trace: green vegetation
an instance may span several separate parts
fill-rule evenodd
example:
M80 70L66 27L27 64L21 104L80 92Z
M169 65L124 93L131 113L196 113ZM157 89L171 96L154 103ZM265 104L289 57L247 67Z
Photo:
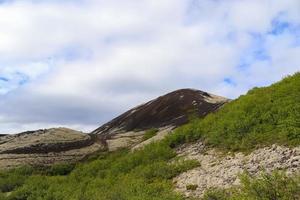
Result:
M176 200L183 199L181 196L173 192L171 178L182 172L199 165L194 161L184 161L180 160L170 163L169 161L176 155L174 151L166 145L162 143L154 143L147 146L142 150L131 153L125 150L112 153L101 154L96 160L85 163L78 164L70 174L65 176L60 175L60 173L65 174L65 169L69 167L53 167L59 170L52 170L51 173L41 174L39 170L26 173L21 170L14 170L6 173L6 176L11 178L4 179L2 187L6 189L1 192L12 192L8 195L0 194L1 198L7 200L32 200L45 199L66 200L70 199L91 200L115 200L132 200L136 199L151 200L161 200L165 199ZM15 176L20 177L21 182L16 181ZM11 188L4 185L13 183Z
M74 168L75 166L71 164L58 164L48 167L36 167L34 168L30 166L25 166L7 171L0 171L0 192L4 193L12 191L16 188L17 188L24 184L26 180L32 176L37 176L35 175L44 176L60 176L69 174Z
M22 167L20 168L11 170L8 172L0 172L0 193L3 192L8 192L14 190L15 188L20 186L25 182L26 178L33 174L33 168L29 167Z
M200 139L200 138L208 144L217 147L227 150L236 151L248 151L256 147L275 143L294 146L300 144L300 72L292 76L288 77L279 82L268 87L260 88L255 88L251 90L245 95L227 104L216 113L210 114L203 119L197 119L178 129L169 139L169 144L173 147L181 143L190 142Z
M196 162L174 159L176 154L172 148L179 144L203 139L207 144L227 150L237 151L235 150L249 151L256 147L276 143L287 145L300 145L300 73L286 79L269 87L253 89L246 94L226 105L216 113L208 115L205 119L194 119L188 124L178 129L163 141L150 144L143 149L132 152L125 150L109 153L103 153L75 166L71 165L57 165L47 168L39 168L25 167L4 172L0 172L0 200L7 200L181 200L185 198L173 191L172 178L180 173L200 165ZM242 186L226 190L209 190L205 195L204 200L278 200L299 199L300 183L299 176L292 178L279 173L271 175L264 175L258 178L252 178L246 174L241 177ZM153 129L145 134L144 139L152 137L158 132ZM188 185L187 189L196 191L197 185Z
M197 189L198 187L198 185L196 185L190 184L192 185L187 185L186 188L188 190L192 190L193 191Z
M143 141L147 140L155 136L159 130L156 128L152 128L154 129L147 130L143 136Z
M203 200L296 200L300 199L300 176L289 177L283 174L284 173L275 172L272 174L264 174L259 177L255 178L248 176L250 175L244 174L241 178L241 185L237 187L223 190L219 189L214 189L208 190L204 196Z
M67 175L74 169L75 165L71 164L58 164L54 165L50 167L43 171L46 171L46 175L56 176L63 175Z

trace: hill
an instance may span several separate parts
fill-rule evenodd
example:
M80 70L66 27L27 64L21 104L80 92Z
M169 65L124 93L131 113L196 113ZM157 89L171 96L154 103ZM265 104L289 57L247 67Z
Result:
M12 135L0 135L0 168L10 168L23 165L35 165L42 166L60 163L75 163L94 153L107 150L112 151L122 148L134 147L139 148L155 140L161 139L173 129L187 122L190 115L192 114L198 117L203 117L209 113L215 111L229 100L225 98L197 90L187 89L181 89L164 95L128 111L89 134L65 128L56 128L41 130L29 131Z
M245 95L240 96L239 98L227 104L216 113L210 114L203 119L197 119L185 126L179 128L170 140L171 146L175 146L181 143L194 141L200 139L204 140L207 144L224 149L233 151L242 150L246 151L256 147L274 144L278 144L296 146L300 144L300 72L294 75L284 78L283 80L268 87L256 88L252 89Z
M29 200L44 199L67 200L178 200L188 199L221 200L233 200L242 199L249 200L300 199L300 172L299 108L300 82L300 74L298 73L268 87L253 89L243 96L226 104L219 109L203 118L193 120L177 129L163 140L154 142L134 151L124 149L111 152L102 152L72 167L65 165L54 165L45 169L40 169L29 167L16 169L0 173L0 199L9 200ZM226 187L221 187L225 179ZM239 174L244 173L238 180Z
M0 137L0 166L2 169L25 165L35 165L39 166L50 165L54 163L60 163L67 162L71 163L80 161L88 155L93 154L104 147L95 142L95 137L75 130L64 128L53 128L51 129L46 129L33 131L29 131L17 134Z
M167 135L175 128L188 122L189 118L193 116L194 117L201 118L212 112L214 112L229 101L227 98L221 97L198 90L190 89L180 89L159 97L146 103L131 109L93 131L91 134L96 134L104 146L110 151L114 151L121 148L130 147L134 147L139 148L150 142L162 139ZM147 139L149 141L142 142Z
M221 106L229 101L228 99L198 90L190 89L180 89L182 90L177 90L157 98L134 108L124 113L93 131L92 134L108 135L137 130L147 130L152 128L173 127L177 127L187 122L190 115L194 115L197 117L202 117L216 110Z

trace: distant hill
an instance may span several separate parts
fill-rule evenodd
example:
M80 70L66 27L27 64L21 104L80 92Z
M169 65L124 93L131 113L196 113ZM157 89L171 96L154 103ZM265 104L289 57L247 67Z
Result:
M95 138L90 135L70 129L64 128L53 128L51 129L46 129L33 131L29 131L12 135L7 135L0 137L0 168L10 168L26 164L43 166L44 165L50 165L54 163L71 162L76 162L82 160L87 155L94 153L103 147L95 141Z

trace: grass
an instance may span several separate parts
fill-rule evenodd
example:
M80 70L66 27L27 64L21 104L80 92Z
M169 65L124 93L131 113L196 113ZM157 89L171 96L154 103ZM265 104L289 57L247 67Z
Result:
M11 170L8 172L0 172L0 194L1 192L3 193L11 191L18 187L22 185L29 176L33 174L33 168L29 167L22 167L15 169Z
M209 145L230 151L250 151L255 148L276 143L281 145L296 146L300 144L300 73L296 73L295 75L284 78L283 80L268 87L258 88L254 88L244 95L222 107L218 112L210 114L203 119L196 119L188 124L177 129L174 135L168 138L169 145L172 147L183 143L195 141L201 139Z
M194 161L185 161L181 160L170 163L170 161L176 154L171 148L162 143L154 143L147 146L142 150L131 153L125 150L112 153L102 154L95 160L86 163L78 164L71 173L65 175L65 168L70 169L67 167L55 167L55 172L44 174L39 173L39 171L31 171L27 173L15 171L5 173L8 178L3 181L4 185L10 183L14 185L1 192L11 192L8 196L2 195L1 199L6 200L37 200L39 199L72 200L76 199L81 200L130 200L139 199L148 200L161 200L165 199L176 200L181 200L184 198L173 191L172 178L180 173L200 165ZM21 182L16 181L15 175L22 180Z
M295 146L300 144L300 72L293 76L285 78L280 82L264 88L254 88L245 95L229 103L217 112L209 115L203 119L195 119L188 124L178 129L164 140L147 145L143 149L132 152L125 150L109 153L103 153L91 160L75 165L59 165L44 169L25 167L4 172L0 172L0 200L7 200L181 200L185 198L173 190L172 178L177 175L200 164L194 161L186 161L174 159L176 155L172 148L180 144L202 139L206 144L229 151L250 151L257 147L276 143L286 145ZM273 174L255 178L245 175L241 179L243 184L239 187L226 190L209 190L205 195L204 200L256 200L299 199L299 176L287 177L281 174ZM145 138L152 137L157 133L154 129L146 133ZM187 189L194 190L197 186L191 185Z

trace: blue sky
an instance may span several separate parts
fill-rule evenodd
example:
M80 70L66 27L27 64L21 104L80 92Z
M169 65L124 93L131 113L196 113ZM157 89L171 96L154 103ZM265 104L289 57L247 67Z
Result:
M160 1L144 0L105 1L101 0L67 0L63 1L45 0L0 0L0 64L0 133L10 133L32 129L63 126L90 131L120 113L147 100L179 88L195 88L231 98L237 97L253 87L268 85L300 70L300 0L230 0L226 1L204 0L164 0Z

